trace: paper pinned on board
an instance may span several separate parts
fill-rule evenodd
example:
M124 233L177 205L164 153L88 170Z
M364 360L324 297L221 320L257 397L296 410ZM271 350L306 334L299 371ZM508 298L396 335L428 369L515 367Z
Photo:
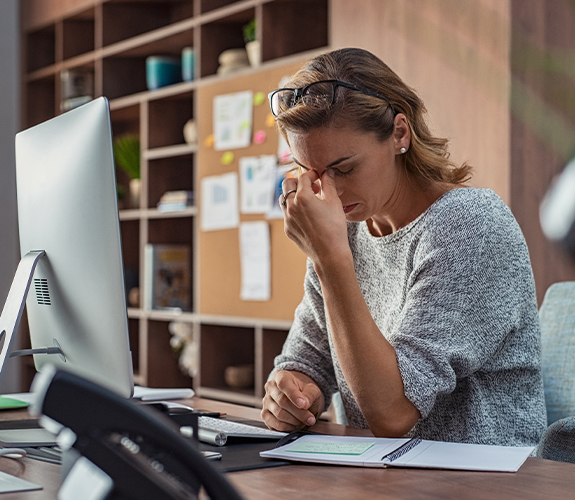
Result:
M253 91L244 91L235 93L220 95L215 97L213 101L213 117L214 149L218 151L246 147L250 145L251 141L253 106Z
M270 237L268 223L264 221L257 221L253 222L245 222L240 225L239 235L240 241L241 275L241 287L240 298L243 300L254 300L265 301L270 299L271 293Z
M266 155L257 157L242 157L239 162L240 172L240 200L241 198L240 209L241 213L251 214L266 213L271 210L274 200L277 164L276 157L272 155Z
M208 231L226 229L238 227L239 223L238 198L238 175L234 172L218 176L214 176L204 177L201 182L201 227L203 231Z

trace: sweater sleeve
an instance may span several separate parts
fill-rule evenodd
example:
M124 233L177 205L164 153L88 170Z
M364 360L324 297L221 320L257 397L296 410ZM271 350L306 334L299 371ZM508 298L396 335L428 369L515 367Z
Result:
M536 370L539 363L539 336L535 290L528 252L523 236L510 211L503 206L481 206L469 214L461 214L454 210L437 219L442 221L442 225L426 232L425 238L417 247L413 256L414 265L407 287L405 304L388 338L395 349L406 395L420 411L423 418L429 415L438 397L453 392L457 382L473 374L488 377L504 377L507 381L523 370Z
M288 370L300 372L310 377L319 387L324 397L325 405L324 411L329 406L333 393L337 390L337 386L327 333L325 309L319 281L312 265L308 260L304 287L305 291L303 299L296 310L293 323L281 353L275 359L275 370Z

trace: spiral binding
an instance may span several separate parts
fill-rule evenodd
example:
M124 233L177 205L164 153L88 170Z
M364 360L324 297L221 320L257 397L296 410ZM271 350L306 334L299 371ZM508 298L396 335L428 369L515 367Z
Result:
M382 457L381 460L388 459L389 462L392 462L404 455L418 445L422 440L421 436L416 436L411 439L395 450Z

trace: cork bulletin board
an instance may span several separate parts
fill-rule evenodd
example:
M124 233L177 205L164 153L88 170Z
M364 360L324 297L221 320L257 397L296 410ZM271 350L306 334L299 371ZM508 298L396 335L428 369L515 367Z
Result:
M199 131L198 153L197 158L198 179L197 194L201 197L201 179L207 176L214 176L239 171L239 158L278 154L278 134L275 125L270 123L267 94L277 87L282 77L292 74L300 67L303 61L296 63L271 68L203 85L197 89L197 116L203 117L198 127ZM199 231L197 270L199 274L198 309L203 314L291 321L296 307L303 297L303 281L305 273L305 256L284 234L283 219L266 219L265 214L239 214L240 222L265 221L269 222L271 254L271 296L269 301L240 300L241 276L239 236L239 228L209 231ZM222 163L222 156L227 151L216 151L209 143L209 137L213 131L213 102L215 96L249 90L263 93L266 98L262 104L253 106L252 138L257 131L265 131L265 141L257 145L252 141L248 147L229 150L234 156L233 161L227 165ZM201 230L201 212L197 222ZM196 205L201 208L201 198Z

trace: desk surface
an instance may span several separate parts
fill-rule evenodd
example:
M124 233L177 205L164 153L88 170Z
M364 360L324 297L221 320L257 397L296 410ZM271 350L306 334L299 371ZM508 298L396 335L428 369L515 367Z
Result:
M417 498L458 499L463 498L486 499L560 499L571 498L575 489L575 465L533 458L529 458L517 473L498 473L391 468L379 469L309 465L295 465L230 473L226 475L246 500L300 500L310 492L319 498L341 499L362 498L394 499ZM0 456L0 471L11 474L41 485L45 488L40 491L6 494L0 495L0 500L37 500L56 499L60 481L60 466L30 459L14 460ZM208 400L195 398L186 402L194 407L227 412L232 415L259 420L259 410ZM369 432L320 421L313 429L320 432L341 435L370 435ZM0 411L0 421L30 418L25 410Z

